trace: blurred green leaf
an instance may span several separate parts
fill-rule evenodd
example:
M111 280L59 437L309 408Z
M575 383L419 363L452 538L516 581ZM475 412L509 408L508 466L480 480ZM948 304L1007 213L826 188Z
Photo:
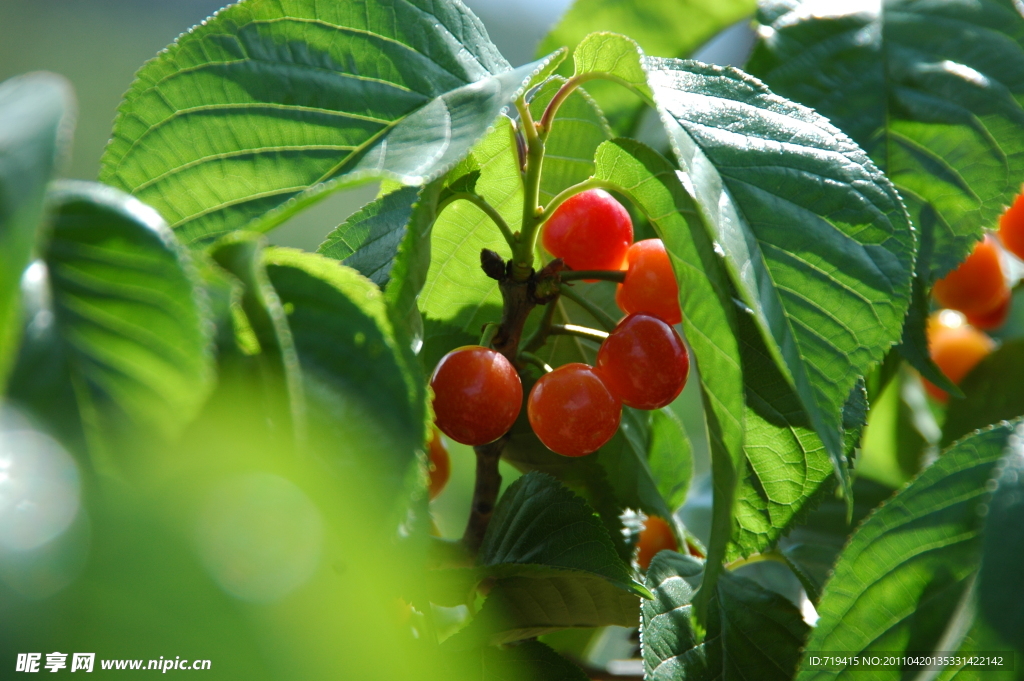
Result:
M772 358L796 392L813 428L822 441L844 490L849 490L848 464L842 447L841 410L857 381L881 360L888 348L899 340L910 298L916 240L901 201L891 184L861 149L820 115L771 93L762 83L736 70L689 62L648 58L644 63L678 158L687 175L713 240L719 245L740 298L750 307Z
M207 242L228 231L246 227L266 231L333 189L384 176L417 186L436 178L457 163L491 126L498 115L548 62L543 60L512 70L490 41L480 21L461 3L408 0L396 3L373 0L361 6L317 3L313 0L257 0L227 8L183 36L140 70L122 105L102 163L101 180L131 192L158 209L189 244Z
M320 428L327 432L335 420L350 425L362 423L366 430L363 440L387 443L379 448L390 454L388 458L362 462L340 437L329 453L342 471L366 466L376 473L377 487L396 495L410 466L417 462L415 453L426 438L427 416L425 378L414 357L404 351L396 336L380 289L355 271L319 255L281 248L267 248L263 256L268 279L284 307L312 417L323 420Z
M808 653L839 650L858 655L882 651L892 654L935 650L967 589L980 561L982 515L978 512L988 497L987 483L1014 429L1005 424L961 441L862 523L843 551L818 605L819 620L806 647ZM798 679L846 677L846 670L804 670ZM874 671L877 679L901 678L901 668Z
M647 147L632 140L619 139L602 144L597 153L597 178L613 184L642 210L664 243L678 280L684 332L693 351L700 375L711 446L714 493L713 520L708 562L711 567L708 579L712 584L731 536L734 493L743 469L743 387L736 333L735 311L724 269L694 204L675 169L666 159Z
M38 73L12 79L0 84L0 391L4 385L16 355L21 327L19 281L42 234L46 186L67 154L74 112L74 97L67 82L54 74Z
M1007 450L994 475L996 487L985 516L981 566L978 577L978 603L980 618L1004 640L1015 648L1020 655L1024 655L1024 588L1020 576L1024 558L1024 426L1017 425L1014 435L1009 437Z
M656 595L656 600L644 603L642 622L645 677L655 680L683 678L701 680L722 679L726 681L756 678L783 681L791 679L796 668L800 649L809 630L796 607L779 594L766 590L755 582L727 571L721 574L717 582L705 638L699 644L690 620L691 581L698 575L700 563L689 557L662 551L654 560L648 573L648 585Z
M728 26L754 13L757 4L752 0L720 0L712 3L695 0L577 0L538 46L538 54L545 53L564 45L572 50L589 34L599 31L613 31L630 36L647 54L666 57L688 57L698 48ZM624 135L634 132L644 106L629 93L611 84L595 83L590 87L618 133ZM569 65L565 64L558 71L566 76L572 75Z
M977 429L1002 421L1024 416L1024 382L1011 377L1024 376L1024 339L1008 340L994 352L985 358L965 377L960 386L965 395L965 399L950 399L942 432L942 446L946 446Z
M10 396L27 406L70 442L85 439L96 466L113 474L111 440L144 432L170 438L196 415L212 385L209 328L197 276L187 254L155 211L122 192L99 184L67 181L57 184L47 197L55 212L55 225L43 260L33 264L25 276L25 298L28 315L23 348L11 380Z
M818 110L867 150L904 196L921 236L919 271L926 287L958 264L1019 190L1024 170L1024 19L1010 0L923 2L916 0L886 0L882 2L853 2L824 13L808 11L809 3L773 1L763 5L758 18L767 28L747 67L779 93Z

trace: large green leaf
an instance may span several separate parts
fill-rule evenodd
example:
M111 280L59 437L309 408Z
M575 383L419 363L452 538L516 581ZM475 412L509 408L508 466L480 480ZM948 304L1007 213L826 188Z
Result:
M738 490L736 513L737 527L730 552L735 557L762 551L772 545L796 520L805 515L816 499L834 488L829 482L832 472L830 460L820 439L812 428L796 394L773 362L750 314L740 314L739 319L746 399L744 450L748 464L748 471ZM850 457L859 441L867 407L862 386L856 386L843 411L844 453Z
M1020 577L1021 566L1024 562L1024 426L1018 425L1014 435L1009 437L1007 450L995 477L996 488L989 504L985 520L982 559L978 580L978 600L981 619L1022 655L1024 655L1024 586Z
M646 59L647 75L681 165L687 174L714 241L721 248L740 298L751 308L770 353L797 394L845 489L849 486L841 433L841 409L856 384L899 339L910 298L915 242L906 212L894 188L860 148L819 114L771 93L762 83L736 70L674 60Z
M322 3L315 0L252 0L229 7L184 35L140 70L119 111L111 142L103 158L101 179L138 196L159 210L188 243L204 242L237 228L269 229L326 192L321 183L334 181L333 188L387 176L407 184L422 184L442 174L460 160L548 60L543 60L512 70L493 45L479 20L458 0L371 0L365 3Z
M806 647L807 652L842 651L858 655L883 651L895 655L902 651L925 652L936 650L978 567L981 549L982 508L988 497L987 483L1014 430L1008 423L962 440L942 454L936 462L877 511L858 529L841 555L817 608L820 618ZM843 669L804 669L798 679L847 677L854 672ZM900 668L875 670L875 679L902 678Z
M287 322L302 375L302 383L314 430L327 430L334 424L344 424L348 430L331 445L329 455L342 470L365 467L376 473L375 482L379 489L397 493L425 437L427 418L425 379L416 361L397 338L380 288L354 271L322 256L288 249L267 248L263 255L267 276L287 314ZM357 441L378 443L379 457L371 462L355 459L347 440L358 437ZM355 433L355 423L366 432Z
M55 209L55 225L43 259L32 265L24 277L28 317L23 349L11 381L11 397L26 404L71 442L85 436L95 464L110 470L109 438L143 431L170 437L194 416L208 394L212 378L207 320L196 276L188 256L156 211L117 190L93 183L62 182L52 190L48 199Z
M0 85L0 391L4 386L10 366L16 354L21 326L19 281L30 259L42 225L46 186L66 152L74 107L73 96L66 81L54 75L39 73L12 79Z
M692 447L684 427L679 417L668 408L650 412L650 433L647 454L648 464L659 491L670 510L674 511L683 506L692 477L693 465Z
M694 679L699 681L761 679L788 681L793 676L804 639L809 629L795 606L783 597L731 572L724 572L718 579L705 639L699 643L691 624L692 583L699 574L700 563L689 557L662 551L654 560L648 573L648 586L655 594L655 600L644 603L642 610L642 639L646 678L657 680Z
M1000 421L1024 416L1024 382L1010 377L1024 376L1024 339L1015 339L1006 342L999 348L980 362L964 379L961 386L966 399L951 399L943 425L942 440L943 447L972 431Z
M564 45L572 49L588 35L600 31L614 31L628 35L635 40L647 54L668 57L687 57L724 28L754 13L757 4L752 0L721 0L714 2L703 2L699 0L577 0L539 45L538 52L545 54ZM604 83L594 83L590 87L619 134L631 134L639 121L642 105L627 92ZM566 63L559 71L566 76L573 75Z
M808 11L809 2L767 2L758 17L766 29L747 67L779 93L815 108L867 149L907 201L921 234L921 263L918 269L926 285L955 267L1019 189L1024 173L1024 18L1011 0L955 0L939 3L922 0L862 1L843 4L828 12Z
M701 381L712 451L714 502L707 582L713 583L731 535L734 493L743 469L743 382L737 343L735 310L724 268L691 197L687 193L677 172L665 158L636 141L620 139L602 144L597 153L597 178L613 185L639 207L664 242L678 280L684 332L693 350Z

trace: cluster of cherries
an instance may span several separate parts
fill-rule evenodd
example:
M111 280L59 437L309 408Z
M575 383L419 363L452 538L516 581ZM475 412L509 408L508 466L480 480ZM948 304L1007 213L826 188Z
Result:
M570 197L555 210L542 229L543 246L573 271L625 270L624 278L617 291L616 301L626 316L601 344L594 367L581 363L566 364L543 375L535 384L526 403L531 428L546 447L561 455L575 457L593 453L610 440L619 427L622 405L653 410L670 404L683 389L689 372L689 358L685 345L671 325L681 321L677 284L664 246L658 238L633 243L632 221L626 209L604 190L590 190ZM490 443L509 431L519 414L524 400L521 379L511 362L493 349L480 346L464 346L446 354L437 365L431 379L436 426L455 441L474 446Z
M942 308L929 318L927 330L929 351L933 361L954 384L958 384L977 364L995 349L996 344L984 331L995 330L1004 324L1010 312L1012 295L1003 266L1004 258L1003 248L1024 261L1024 192L1000 218L997 238L988 233L961 265L934 285L932 295ZM927 392L938 401L945 403L949 394L925 379L924 385Z

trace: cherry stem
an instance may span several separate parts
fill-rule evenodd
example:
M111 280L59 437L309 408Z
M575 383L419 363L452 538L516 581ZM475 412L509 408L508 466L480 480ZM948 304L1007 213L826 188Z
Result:
M583 280L600 280L621 283L625 281L626 272L621 270L566 270L560 273L560 278L562 281Z
M470 552L475 555L479 549L494 511L501 485L501 476L499 470L499 460L509 436L507 434L492 443L474 447L477 461L475 484L469 518L462 539L463 543Z
M526 159L523 180L524 195L523 200L523 216L521 228L521 235L513 251L512 277L517 281L526 281L532 274L537 235L542 221L540 217L542 211L539 204L541 174L545 151L545 139L539 135L528 105L522 96L515 102L520 118L521 127L526 139Z
M607 339L609 334L606 332L582 326L569 324L563 325L552 325L549 331L549 335L567 335L579 337L594 341L600 343Z
M517 238L508 224L500 213L483 197L477 194L470 192L455 192L448 196L438 209L438 214L449 204L457 200L464 200L473 204L482 210L487 216L498 227L510 248L514 253L517 246Z
M545 373L550 373L554 369L543 360L532 353L526 351L522 351L518 354L522 359L535 366Z
M588 190L597 189L620 190L619 186L613 183L591 177L591 178L567 188L555 196L551 200L544 209L541 215L537 218L540 223L546 222L560 205L570 197Z
M560 295L574 302L585 310L608 331L613 331L618 324L609 314L593 303L574 292L568 285L564 284L560 286Z
M549 330L553 322L554 314L557 307L558 300L556 297L547 304L542 318L537 328L529 338L525 341L524 346L525 351L530 352L535 351L544 345Z
M542 135L547 136L550 132L557 110L572 93L576 89L584 83L590 80L599 79L607 80L623 86L640 96L647 104L654 106L648 95L638 90L635 86L624 79L606 72L592 71L575 75L567 80L554 95L546 107L541 117L539 124Z

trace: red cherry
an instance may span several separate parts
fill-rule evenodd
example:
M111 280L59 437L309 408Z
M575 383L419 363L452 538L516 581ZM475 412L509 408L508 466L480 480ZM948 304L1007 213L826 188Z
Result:
M1005 248L1024 261L1024 192L1017 195L1013 203L1001 216L999 222L999 236Z
M991 312L1001 304L1009 288L1004 277L997 243L989 234L984 239L976 244L973 251L957 268L935 283L932 294L941 306L974 315L984 315Z
M436 425L443 432L457 442L474 446L492 442L509 430L515 421L521 409L523 396L521 381L513 366L503 355L482 346L465 346L452 351L443 357L435 369L430 384L435 396L433 403Z
M612 394L590 366L578 362L564 365L541 377L534 386L528 400L528 417L534 431L543 444L553 451L564 456L576 457L592 453L609 441L618 429L621 413L621 403Z
M679 547L670 526L666 520L656 516L649 516L646 521L644 529L639 533L637 561L643 570L647 570L651 562L657 553L663 550L675 551Z
M991 311L987 313L979 315L970 313L966 314L967 321L976 328L987 331L997 329L1003 325L1007 319L1012 306L1012 293L1008 288L1002 301L998 306Z
M594 369L613 395L629 406L640 409L657 409L668 405L679 395L685 385L688 376L689 360L687 349L673 328L658 318L647 314L632 314L623 319L600 347Z
M640 241L630 246L626 254L626 270L625 281L617 287L616 301L621 310L627 314L636 313L645 313L653 315L670 324L679 323L683 317L680 309L678 285L667 253L661 239L649 239Z
M627 210L605 190L593 189L571 196L556 209L544 225L542 236L543 247L553 255L560 258L570 267L577 270L618 270L633 239L632 221Z
M449 454L441 440L441 434L435 426L432 433L428 448L429 499L431 500L438 496L445 487L450 477L450 459Z

